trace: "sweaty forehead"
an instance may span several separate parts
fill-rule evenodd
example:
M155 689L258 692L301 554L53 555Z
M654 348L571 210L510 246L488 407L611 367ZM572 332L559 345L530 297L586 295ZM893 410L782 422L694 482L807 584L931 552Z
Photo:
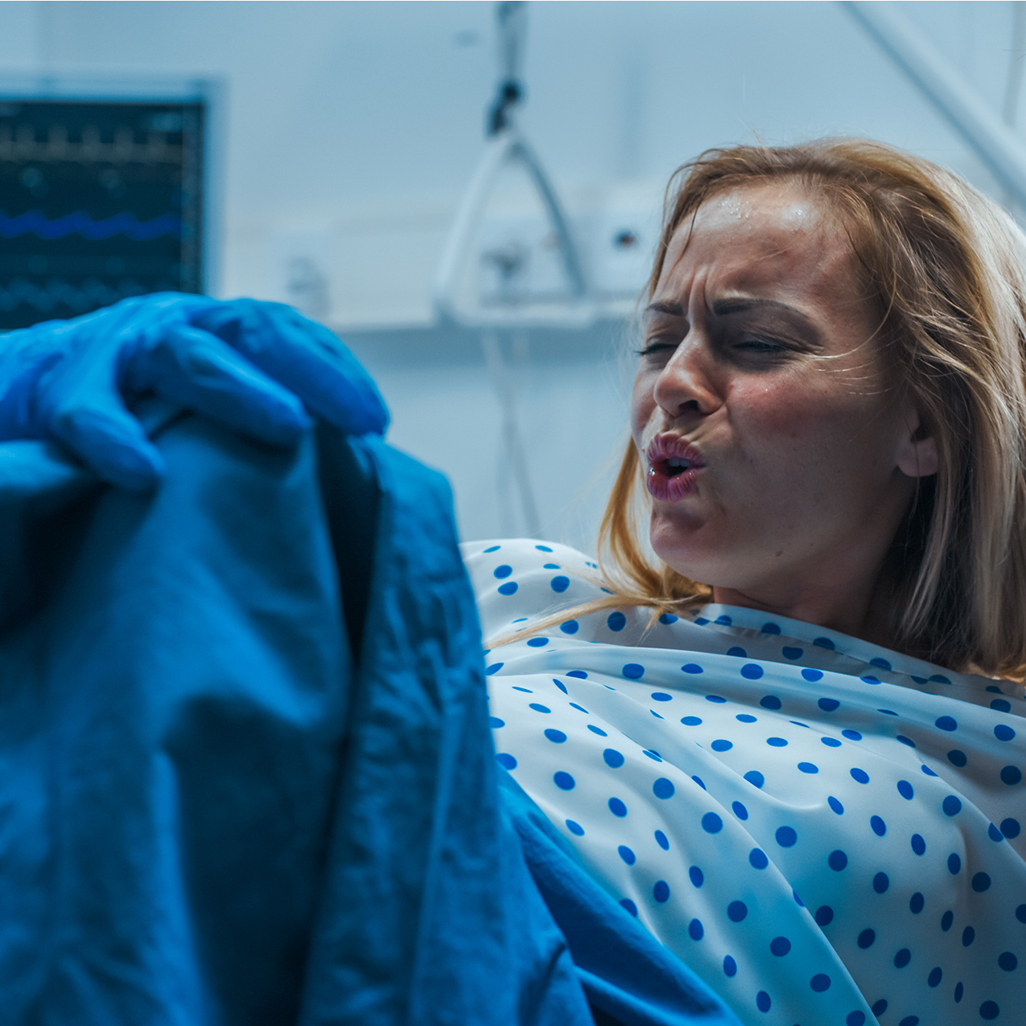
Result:
M737 292L768 298L785 298L791 300L845 301L856 298L858 289L853 272L850 246L842 225L821 199L795 187L775 183L732 190L711 197L674 232L664 263L656 295L662 298L690 291L695 284L727 294Z

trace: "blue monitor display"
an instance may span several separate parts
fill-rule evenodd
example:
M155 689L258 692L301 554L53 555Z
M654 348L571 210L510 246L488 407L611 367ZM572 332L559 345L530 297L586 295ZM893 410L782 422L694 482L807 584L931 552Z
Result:
M203 102L150 102L5 99L0 95L0 331L24 327L43 320L72 317L134 295L169 290L200 292L203 286L203 145L206 110Z

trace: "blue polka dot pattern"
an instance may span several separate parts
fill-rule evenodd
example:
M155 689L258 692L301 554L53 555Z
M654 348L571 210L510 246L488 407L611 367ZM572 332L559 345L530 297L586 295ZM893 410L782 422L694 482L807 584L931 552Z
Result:
M778 844L782 847L791 847L797 842L797 833L791 826L782 826L776 830L775 837Z
M713 834L720 832L723 826L723 820L715 813L709 812L702 817L701 824L704 831L708 833Z
M542 555L533 543L501 542L501 554L477 543L467 565L479 590L483 633L497 638L545 613L556 612L555 624L491 654L486 670L499 767L508 766L607 890L716 991L729 996L743 1022L868 1024L870 1006L882 1025L916 1026L953 1021L953 1008L969 1023L993 1013L1006 1022L1020 999L1026 913L1022 809L1026 734L1018 725L1026 704L1013 684L960 676L831 632L749 610L711 605L703 616L688 609L660 614L654 630L647 610L609 609L581 615L574 604L609 596L591 583L598 567L562 546Z
M656 797L662 800L666 800L672 797L675 792L675 788L672 782L668 778L660 777L655 780L652 786L652 790Z
M727 912L728 918L734 922L739 922L745 919L748 914L748 909L744 902L736 900L728 904Z
M843 850L837 849L830 853L828 857L828 865L835 871L840 871L846 868L848 861L846 853Z

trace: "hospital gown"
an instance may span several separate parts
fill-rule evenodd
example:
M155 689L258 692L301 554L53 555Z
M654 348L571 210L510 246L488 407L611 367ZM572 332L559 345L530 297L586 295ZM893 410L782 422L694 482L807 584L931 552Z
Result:
M572 618L486 656L495 757L545 813L602 886L730 1005L743 1022L771 1026L956 1026L987 1021L1022 1024L1026 951L1025 702L1017 685L955 673L817 626L742 608L710 604L692 613L661 616L649 630L650 609L623 608ZM519 540L464 545L486 640L514 631L540 615L604 596L596 564L566 546Z

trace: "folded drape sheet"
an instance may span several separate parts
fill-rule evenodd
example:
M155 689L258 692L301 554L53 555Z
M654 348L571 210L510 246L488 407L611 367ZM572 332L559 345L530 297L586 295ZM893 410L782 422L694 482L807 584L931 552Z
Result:
M293 451L273 450L232 437L197 418L155 408L149 420L169 473L157 492L143 497L101 486L42 442L6 443L0 453L0 1021L29 1026L505 1024L591 1024L588 1004L626 1024L736 1024L719 1000L591 880L533 804L507 784L501 804L487 716L478 619L456 542L445 480L372 438L349 439L323 428Z

